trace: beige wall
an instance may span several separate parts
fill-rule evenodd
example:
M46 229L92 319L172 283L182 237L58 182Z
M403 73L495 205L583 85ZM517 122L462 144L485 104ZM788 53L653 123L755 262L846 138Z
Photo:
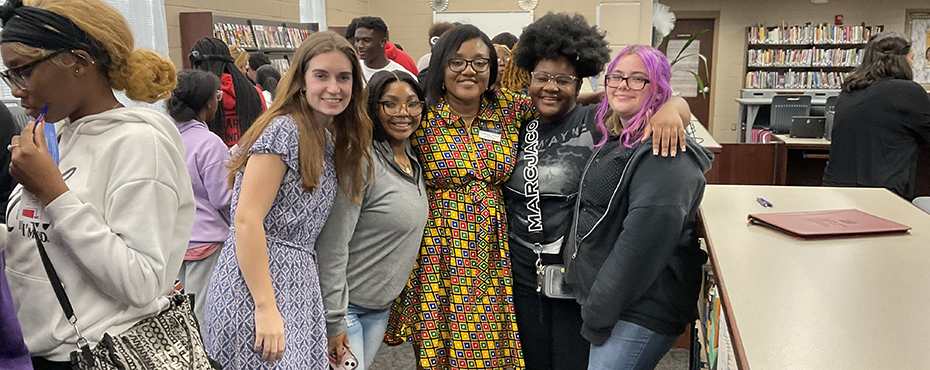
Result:
M369 11L370 3L379 1L377 0L326 0L326 21L328 26L346 26L355 18L360 16L369 15ZM427 2L425 0L420 2Z
M808 0L784 0L780 1L758 0L659 0L670 7L673 12L690 11L720 11L716 46L717 50L716 66L713 84L714 103L713 136L720 142L735 142L737 133L731 130L732 125L738 122L738 105L734 100L739 97L745 76L744 68L746 57L746 27L757 24L772 26L786 22L792 26L809 22L819 23L824 22L832 23L835 15L843 14L846 26L864 22L868 25L884 25L886 30L904 31L906 9L928 7L928 0L896 0L882 3L874 0L831 0L826 4L813 4Z
M299 4L297 0L165 0L167 31L168 31L169 53L172 60L179 69L182 65L182 58L190 52L181 50L181 45L179 19L179 13L187 12L211 11L217 15L270 20L279 20L285 22L294 22L299 21ZM338 2L349 2L354 0L338 0ZM331 0L328 2L337 2L336 0Z
M390 41L402 44L406 51L416 60L430 51L427 42L428 29L433 19L433 11L427 0L370 0L368 14L382 17L390 29ZM596 6L600 4L600 0L539 0L538 5L534 12L536 19L551 11L557 12L566 11L578 12L584 15L591 24L595 23ZM451 0L447 11L521 11L516 0ZM328 20L329 25L341 25ZM343 25L348 24L349 19Z

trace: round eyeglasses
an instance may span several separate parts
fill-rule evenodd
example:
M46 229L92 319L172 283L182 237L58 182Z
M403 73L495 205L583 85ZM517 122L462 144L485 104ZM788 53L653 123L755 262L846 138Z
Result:
M42 63L51 59L62 53L69 51L70 50L59 50L44 57L37 59L18 67L5 70L7 71L0 72L0 77L11 89L16 88L22 91L28 90L29 85L28 80L32 70L33 69Z
M386 114L393 116L399 116L404 110L408 115L413 116L420 115L426 102L420 101L411 101L404 103L398 103L391 101L379 101L379 103Z
M569 87L573 85L578 78L574 76L568 75L552 75L546 72L531 72L531 84L543 85L547 84L551 81L555 81L555 84L560 87Z

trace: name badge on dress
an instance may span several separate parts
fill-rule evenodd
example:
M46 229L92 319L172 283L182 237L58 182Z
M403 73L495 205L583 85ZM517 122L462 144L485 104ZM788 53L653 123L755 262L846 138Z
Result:
M479 138L489 141L497 142L501 142L501 131L494 128L481 128L479 131Z

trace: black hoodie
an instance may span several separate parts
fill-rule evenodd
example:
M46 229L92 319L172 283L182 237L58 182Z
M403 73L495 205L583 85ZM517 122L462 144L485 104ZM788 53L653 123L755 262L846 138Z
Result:
M566 280L579 294L577 300L582 306L582 335L595 345L601 345L607 340L618 320L632 322L664 335L679 335L696 317L696 302L700 287L701 269L708 255L700 249L694 230L695 217L704 192L705 182L703 174L709 169L714 155L691 140L687 139L687 151L675 157L664 158L652 154L651 139L631 149L620 148L618 139L614 138L594 152L585 168L575 209L575 219L563 252L566 268Z

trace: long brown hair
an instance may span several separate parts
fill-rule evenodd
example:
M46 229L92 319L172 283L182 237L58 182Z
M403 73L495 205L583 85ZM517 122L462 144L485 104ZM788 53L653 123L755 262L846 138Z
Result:
M323 122L317 122L313 111L302 92L305 88L305 77L310 60L321 54L334 51L342 52L352 64L352 92L349 105L343 112L334 117L333 123L335 142L334 160L339 184L342 189L356 204L360 204L360 193L371 177L371 159L368 149L372 139L372 122L366 112L366 98L362 73L356 52L346 39L333 32L319 32L311 35L300 45L288 70L279 83L276 96L270 108L260 115L239 141L239 153L229 163L230 173L229 177L230 185L234 184L236 171L245 168L248 161L248 151L275 117L290 114L299 125L299 145L298 154L302 188L309 192L317 189L325 153L325 128ZM362 174L361 158L369 162L368 174Z
M894 79L913 80L913 72L907 57L913 45L900 33L893 31L887 31L872 37L862 52L862 61L845 79L843 86L844 90L853 91L864 89L883 79Z

